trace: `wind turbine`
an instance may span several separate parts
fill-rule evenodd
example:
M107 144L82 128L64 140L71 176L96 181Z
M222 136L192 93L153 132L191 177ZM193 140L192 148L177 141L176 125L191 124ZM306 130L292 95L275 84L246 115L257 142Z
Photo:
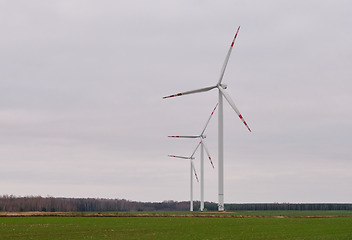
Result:
M198 145L196 149L195 149L193 153L190 157L179 156L171 155L167 155L170 157L185 159L190 160L190 211L193 211L193 170L197 181L198 182L199 182L198 178L193 162L194 157L193 156L197 149L199 145Z
M222 81L226 67L230 57L230 55L240 28L239 26L238 28L229 49L222 67L219 79L216 85L199 89L183 92L182 92L164 97L162 98L168 98L185 95L191 94L195 93L206 92L215 88L217 88L219 93L219 97L218 105L219 103L218 118L218 159L219 163L218 176L218 211L224 211L224 178L223 151L223 97L225 98L236 113L247 128L251 131L249 127L241 114L228 93L224 90L228 87L226 86L228 85L222 84Z
M200 151L201 159L201 171L200 176L201 194L200 211L203 211L204 209L204 148L208 156L210 162L213 168L214 168L214 166L208 150L204 141L204 137L205 139L206 137L204 134L207 127L210 121L210 120L214 113L218 105L217 103L216 105L209 117L200 135L180 136L169 136L167 137L178 138L198 138L200 141L195 151L197 150L200 145L201 149Z

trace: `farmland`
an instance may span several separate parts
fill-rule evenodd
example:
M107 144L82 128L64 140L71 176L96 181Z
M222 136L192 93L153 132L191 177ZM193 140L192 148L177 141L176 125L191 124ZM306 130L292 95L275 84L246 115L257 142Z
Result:
M36 217L31 214L20 217L0 217L0 239L352 239L352 211L346 211L268 211L244 211L242 212L210 213L169 212L157 213L109 213L105 214L93 213L56 213L49 216L43 216L39 212Z

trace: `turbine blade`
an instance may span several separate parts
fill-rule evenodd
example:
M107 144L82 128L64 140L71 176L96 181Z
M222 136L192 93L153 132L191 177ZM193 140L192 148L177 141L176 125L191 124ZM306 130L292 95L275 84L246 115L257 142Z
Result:
M207 122L206 123L204 128L203 129L202 134L201 132L200 136L203 136L204 133L210 121L210 120L214 113L218 105L218 103L217 103L210 116Z
M227 92L220 86L218 88L222 94L234 110L237 114L244 124L248 129L251 133L251 130L247 124L243 117L239 111L231 98Z
M163 97L163 99L168 98L179 96L190 94L202 92L205 92L217 87L218 86L210 86L212 87L207 87L199 89L188 91L184 92L171 95Z
M208 156L210 162L213 168L214 168L214 165L211 158L208 150L203 140L202 139L202 143L205 150Z
M194 158L193 157L195 153L199 147L201 143L200 141L192 154L190 158Z
M197 182L199 182L199 180L194 166L193 161L191 162L192 168L193 169Z
M173 155L169 155L167 156L176 158L187 159L192 159L189 157L179 156Z
M198 138L201 136L196 136L192 135L194 136L169 136L167 137L176 138Z
M240 28L240 26L239 26L234 37L230 47L228 51L227 56L226 56L224 64L223 64L220 76L218 83L219 84L221 83L224 75L225 70L231 54L233 46Z

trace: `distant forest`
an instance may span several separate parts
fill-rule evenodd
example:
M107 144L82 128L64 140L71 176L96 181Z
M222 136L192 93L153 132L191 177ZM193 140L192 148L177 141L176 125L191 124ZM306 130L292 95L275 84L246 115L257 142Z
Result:
M18 197L11 195L0 196L0 212L29 212L33 211L48 212L113 212L136 211L189 211L189 201L184 201L180 202L176 201L150 202L140 202L121 199L80 198L66 198L44 197L38 196ZM352 204L330 203L304 203L300 204L282 203L251 203L249 204L225 204L225 210L233 211L244 210L352 210ZM217 203L205 202L205 209L209 211L217 211ZM194 205L195 210L199 209L200 202L195 200Z

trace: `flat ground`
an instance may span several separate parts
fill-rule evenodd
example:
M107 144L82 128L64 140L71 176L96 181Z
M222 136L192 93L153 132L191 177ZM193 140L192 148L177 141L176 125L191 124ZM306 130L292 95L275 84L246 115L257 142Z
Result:
M287 239L352 239L352 211L305 211L301 212L291 211L256 211L250 212L244 211L240 212L211 213L167 212L160 213L156 212L126 213L54 213L17 213L15 217L4 216L0 218L0 239L169 239Z

